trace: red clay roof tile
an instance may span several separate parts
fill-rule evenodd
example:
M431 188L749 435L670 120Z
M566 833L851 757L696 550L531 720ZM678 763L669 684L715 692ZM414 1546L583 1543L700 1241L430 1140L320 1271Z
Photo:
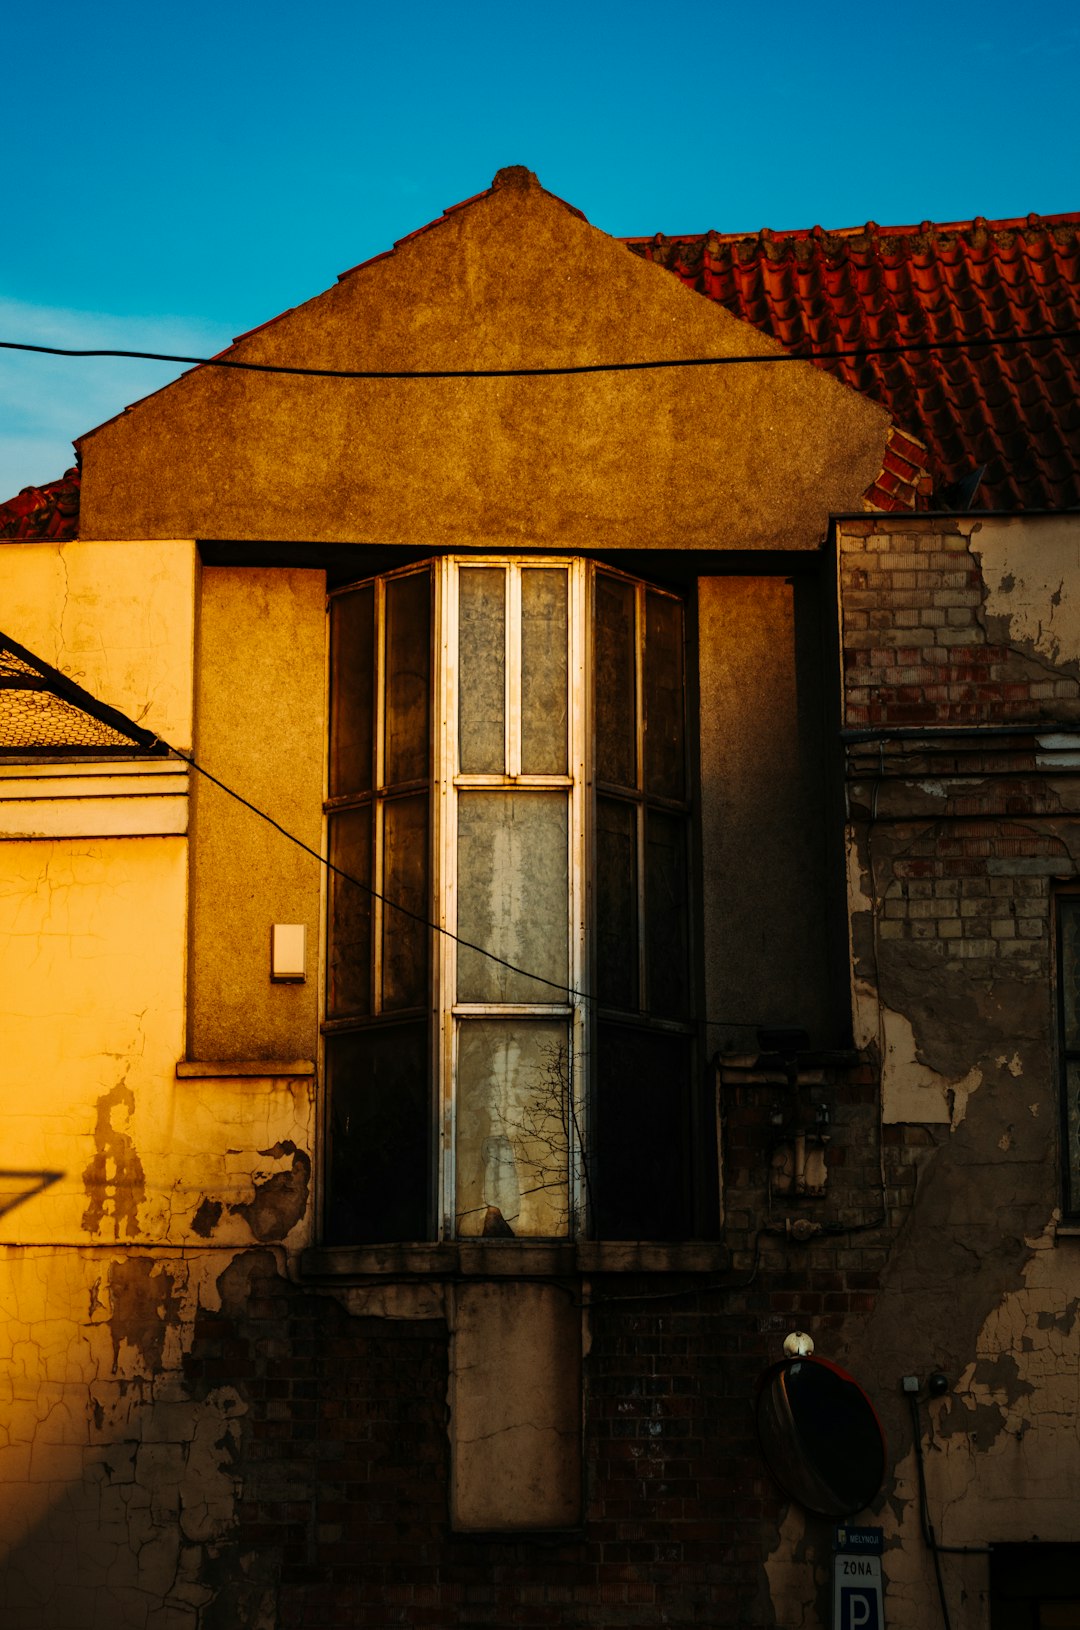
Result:
M54 541L68 541L77 536L79 513L80 471L72 467L58 480L39 487L27 487L9 501L0 505L0 541L43 539Z
M1080 329L1080 213L1046 217L883 228L872 222L861 228L682 236L624 240L634 252L669 268L687 284L792 349L857 347L902 342L1036 334L1052 329ZM1080 344L1075 340L1046 345L964 352L929 352L817 362L820 366L887 407L896 422L929 445L939 490L960 480L979 464L988 465L976 504L990 508L1070 508L1080 505Z

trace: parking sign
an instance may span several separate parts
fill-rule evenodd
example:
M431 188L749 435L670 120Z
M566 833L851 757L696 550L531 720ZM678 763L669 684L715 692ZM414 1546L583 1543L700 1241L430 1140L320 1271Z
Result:
M833 1630L884 1630L881 1576L882 1529L842 1527L836 1530L833 1584Z

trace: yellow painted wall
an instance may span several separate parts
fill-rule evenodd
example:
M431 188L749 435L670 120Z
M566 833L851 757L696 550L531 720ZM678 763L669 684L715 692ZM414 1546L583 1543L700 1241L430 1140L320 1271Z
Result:
M94 541L4 543L0 553L0 629L93 694L181 749L190 749L192 737L192 667L196 549L193 541Z

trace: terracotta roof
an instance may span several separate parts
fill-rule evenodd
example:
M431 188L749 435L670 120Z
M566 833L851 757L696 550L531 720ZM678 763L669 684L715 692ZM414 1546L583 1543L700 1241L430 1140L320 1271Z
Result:
M131 757L144 752L162 756L170 749L152 733L141 728L122 713L97 699L67 676L0 631L0 756L88 754L94 757L115 754Z
M839 347L1043 332L1052 328L1080 328L1080 213L1045 217L882 228L874 223L851 229L697 235L624 240L633 251L672 270L686 283L787 346ZM1067 508L1080 505L1080 344L1076 342L970 352L931 352L817 364L888 408L896 423L929 445L939 492L983 464L988 467L975 504L989 508Z
M72 467L58 480L39 487L30 486L22 489L18 495L0 506L0 541L43 539L66 542L77 535L79 513L80 471Z

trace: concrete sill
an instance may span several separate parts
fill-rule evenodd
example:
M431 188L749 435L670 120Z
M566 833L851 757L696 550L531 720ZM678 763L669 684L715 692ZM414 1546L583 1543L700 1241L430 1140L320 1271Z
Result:
M579 1242L470 1240L436 1244L413 1243L358 1247L311 1247L300 1255L300 1270L303 1278L345 1280L384 1276L398 1278L526 1278L610 1274L726 1273L732 1267L729 1247L716 1242L677 1243L588 1241Z
M204 1061L200 1060L181 1060L176 1063L175 1071L177 1079L228 1078L240 1078L309 1077L315 1074L314 1061L302 1060Z

